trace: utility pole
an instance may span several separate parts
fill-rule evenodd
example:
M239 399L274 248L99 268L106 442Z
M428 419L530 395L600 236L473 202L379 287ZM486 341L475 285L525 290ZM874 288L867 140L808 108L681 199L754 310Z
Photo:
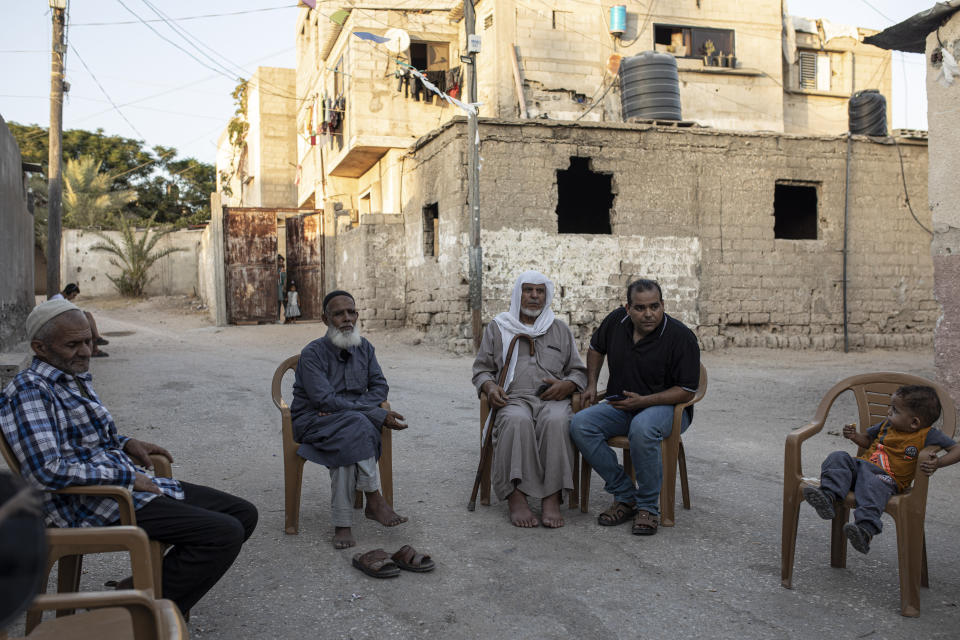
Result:
M470 302L472 313L472 332L475 348L479 347L482 334L482 251L480 241L479 176L478 128L478 116L476 112L468 114L468 172L469 176L468 197L468 205L470 214L471 244L469 252ZM477 100L476 52L470 52L469 39L475 32L475 13L472 0L464 0L464 17L469 61L467 65L467 73L468 103L475 104Z
M62 226L62 127L64 80L64 58L66 51L64 39L66 0L49 0L49 5L52 11L52 47L48 171L48 231L46 292L48 297L60 292L60 261Z

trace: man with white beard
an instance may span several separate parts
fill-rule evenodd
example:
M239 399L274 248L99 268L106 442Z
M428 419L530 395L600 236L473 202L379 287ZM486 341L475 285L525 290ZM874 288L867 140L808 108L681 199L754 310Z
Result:
M388 387L371 344L359 334L357 326L358 315L353 295L338 289L324 296L322 318L328 328L325 336L311 342L302 350L296 370L291 410L294 438L302 444L297 451L301 457L328 467L331 479L332 519L335 529L333 544L336 549L352 547L357 543L351 531L354 493L358 487L366 496L365 516L387 526L396 526L408 520L395 512L380 493L380 481L377 463L381 453L381 428L402 429L407 428L402 415L379 407L387 399Z
M535 271L526 271L516 279L509 310L498 315L487 325L473 367L473 382L479 394L485 394L496 415L493 426L494 456L492 467L493 488L499 500L507 500L512 524L522 528L536 527L540 523L527 504L528 497L541 500L542 520L545 527L558 528L565 524L559 509L564 496L573 488L572 468L575 452L567 431L572 413L569 397L586 386L586 369L578 353L572 332L564 322L555 318L550 306L555 286L545 275ZM535 346L533 354L525 341L518 341L509 362L505 362L509 344L516 335L529 335ZM507 370L503 385L498 384L498 376L506 365Z

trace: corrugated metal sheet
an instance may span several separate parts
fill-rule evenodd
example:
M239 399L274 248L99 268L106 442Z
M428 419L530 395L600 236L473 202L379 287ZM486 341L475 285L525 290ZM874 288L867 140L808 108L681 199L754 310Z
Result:
M323 215L315 212L286 218L287 265L288 279L297 283L301 310L301 320L320 320L322 312L322 300L325 294L324 286Z
M278 318L277 281L276 267L277 249L276 218L278 212L274 209L224 208L224 262L227 315L227 323L256 322L275 322Z

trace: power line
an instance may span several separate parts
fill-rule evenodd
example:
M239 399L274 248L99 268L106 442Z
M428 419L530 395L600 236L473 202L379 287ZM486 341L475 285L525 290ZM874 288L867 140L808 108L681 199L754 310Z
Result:
M876 7L872 4L866 0L861 0L861 2L871 9L876 13L891 23L897 22L891 18L883 13Z
M206 14L176 18L177 21L193 20L246 14L273 11L294 8L298 8L297 4L266 8L222 13ZM90 26L107 26L137 24L143 21L118 21L114 22L75 23L71 26L77 27ZM160 22L163 20L157 19L149 19L144 22Z
M93 72L80 55L75 46L71 43L69 46L80 61L83 66L100 89L103 94L113 107L113 108L140 138L145 138L143 135L133 124L120 109L106 91Z

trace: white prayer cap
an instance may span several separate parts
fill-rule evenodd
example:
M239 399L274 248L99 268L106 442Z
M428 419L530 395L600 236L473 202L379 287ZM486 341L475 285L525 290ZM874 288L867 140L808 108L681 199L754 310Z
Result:
M31 342L41 328L56 317L68 311L76 310L80 311L79 307L65 299L60 299L48 300L34 307L27 318L26 323L27 340Z

